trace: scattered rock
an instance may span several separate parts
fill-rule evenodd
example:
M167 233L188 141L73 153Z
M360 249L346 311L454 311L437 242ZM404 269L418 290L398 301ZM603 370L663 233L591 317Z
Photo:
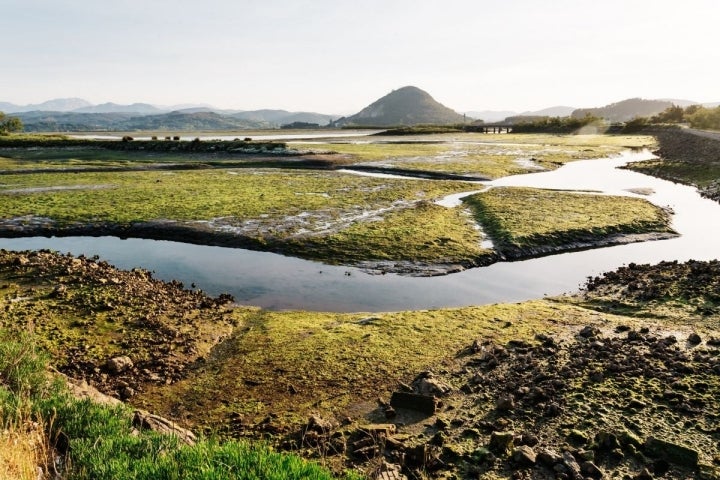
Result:
M582 479L581 470L581 466L577 462L574 457L570 452L566 451L562 453L563 460L563 464L568 470L571 474L573 479Z
M177 425L176 423L164 418L142 410L135 410L132 425L141 429L147 429L164 434L176 436L182 442L189 445L194 445L197 441L196 437L192 432Z
M135 391L132 387L128 386L126 386L121 389L120 394L120 398L123 400L127 400L135 395Z
M514 446L514 435L510 432L493 432L491 435L488 447L490 451L501 457L507 457L512 453Z
M617 436L613 433L605 431L601 431L596 434L595 440L597 445L601 448L607 450L612 450L616 448L620 448L621 444Z
M360 429L365 432L366 432L375 438L382 437L387 438L392 435L396 433L396 425L389 423L387 424L372 424L364 426Z
M604 474L602 470L596 465L591 461L586 461L582 463L581 468L581 472L593 478L598 479L602 478Z
M627 448L628 446L632 446L636 448L640 448L644 445L642 439L632 432L628 430L624 430L619 434L618 439L622 447Z
M306 431L312 431L316 432L320 434L326 434L330 432L334 427L333 422L328 420L324 419L318 415L311 415L307 423L306 427Z
M654 479L653 475L649 472L647 468L644 468L644 469L633 477L633 480L654 480Z
M107 361L105 366L107 370L111 373L115 374L119 374L131 369L134 365L131 359L127 356L119 356L110 359Z
M103 405L116 406L121 404L122 402L116 398L104 394L83 380L76 380L65 377L70 391L75 398L83 400L87 399Z
M580 336L584 338L594 338L600 335L600 330L596 327L590 326L588 325L583 328L579 333Z
M551 468L553 465L561 463L563 461L563 457L552 449L546 448L539 451L537 455L537 461Z
M387 463L388 462L383 461L374 477L377 480L406 480L407 478L402 472L402 468L400 465Z
M576 429L570 431L567 437L569 441L578 445L584 445L588 443L588 439L587 435L583 432Z
M498 411L505 412L510 411L514 409L515 405L514 398L510 395L501 395L496 402L496 407Z
M697 451L682 445L677 444L653 437L649 437L645 444L645 448L648 454L655 457L660 457L678 465L696 468L699 460L699 454Z
M424 395L444 396L452 390L451 387L444 383L433 377L425 377L417 379L413 384L417 393Z
M418 411L432 416L437 411L438 405L438 401L435 396L401 392L394 392L391 398L390 405L394 408L403 408Z
M701 343L702 341L700 335L694 332L693 333L689 335L687 342L692 345L697 345Z
M24 266L29 264L30 262L29 258L23 255L17 255L13 261L13 264L17 266Z
M526 467L535 465L537 456L535 452L531 447L524 445L514 448L512 455L513 460L519 465Z

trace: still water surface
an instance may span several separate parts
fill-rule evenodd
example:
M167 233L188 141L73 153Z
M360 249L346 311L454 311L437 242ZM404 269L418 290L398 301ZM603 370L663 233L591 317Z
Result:
M161 241L107 237L88 237L0 239L0 248L20 250L45 248L89 256L97 255L122 269L141 267L155 272L155 278L176 279L212 294L227 292L235 296L238 303L273 309L300 309L330 311L388 311L462 306L504 302L515 302L576 291L587 278L631 262L644 263L666 260L708 260L720 257L720 204L700 197L694 188L615 168L628 162L649 158L649 152L639 152L610 159L573 162L554 171L507 177L486 184L490 186L528 186L546 188L601 191L610 194L634 195L629 189L651 189L654 193L644 197L658 205L672 208L675 213L673 226L682 236L674 239L594 249L514 262L503 262L440 277L419 278L394 275L370 275L356 268L332 266L271 253Z

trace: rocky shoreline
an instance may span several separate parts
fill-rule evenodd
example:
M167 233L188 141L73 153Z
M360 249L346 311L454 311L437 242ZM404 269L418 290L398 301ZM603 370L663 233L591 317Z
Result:
M680 165L686 169L712 172L720 170L720 141L715 138L698 135L680 128L669 128L665 129L654 129L647 132L657 139L660 148L654 153L661 158L661 162ZM687 177L682 174L682 168L678 171L668 170L651 166L647 168L641 166L646 162L640 162L635 168L632 164L624 168L636 170L679 183L694 185L702 196L720 202L720 180L716 178L707 185L700 185L691 177Z

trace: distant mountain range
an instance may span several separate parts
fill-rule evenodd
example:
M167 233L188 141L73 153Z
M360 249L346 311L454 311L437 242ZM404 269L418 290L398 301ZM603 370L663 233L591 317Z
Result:
M341 118L332 124L336 126L390 126L428 124L445 124L464 123L466 117L437 102L426 92L414 86L407 86L393 91L372 103L354 115Z
M40 104L18 105L6 102L0 102L0 111L13 114L22 120L26 131L35 132L62 131L124 131L147 130L217 130L275 128L299 122L324 126L339 116L310 112L292 112L284 110L262 110L246 111L217 109L211 106L183 105L172 107L160 107L144 103L134 103L130 105L107 103L96 105L79 98L49 100Z
M467 111L462 115L437 102L430 94L416 87L409 86L395 90L372 103L357 113L347 117L311 112L294 112L277 109L266 109L249 111L220 109L207 105L187 104L171 106L159 106L143 103L124 105L113 103L93 104L81 98L52 99L39 104L21 105L0 101L0 111L20 117L27 131L36 132L59 131L96 131L177 130L224 130L274 128L294 124L316 124L320 126L382 126L460 123L477 119L490 123L528 118L566 116L582 117L588 114L601 117L614 122L626 121L639 116L653 116L673 104L684 107L700 102L680 99L663 99L649 100L634 98L595 108L576 108L568 106L557 106L535 111L518 112L506 110ZM707 107L720 107L720 102L701 104Z

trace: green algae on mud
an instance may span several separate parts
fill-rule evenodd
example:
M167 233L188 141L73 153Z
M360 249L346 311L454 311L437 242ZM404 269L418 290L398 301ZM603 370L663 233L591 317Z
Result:
M484 230L492 238L495 248L503 255L509 258L519 258L557 251L621 241L618 235L637 235L656 234L656 237L641 237L637 239L662 238L677 235L670 227L670 215L664 210L642 199L615 196L586 194L520 187L502 187L488 190L465 198L464 202L470 206Z
M75 223L109 222L121 224L165 219L196 222L222 219L225 226L239 227L245 220L270 225L291 216L316 211L322 214L324 220L339 219L350 212L391 207L394 202L413 202L424 199L430 200L466 189L466 184L455 182L435 182L415 180L380 179L333 172L285 171L252 169L248 170L214 170L167 172L100 172L71 174L53 173L15 175L4 180L0 192L3 198L0 208L0 217L7 219L30 215L49 218L61 224ZM275 228L277 236L290 227L279 225ZM95 189L95 185L110 185L109 189ZM77 187L71 191L52 187ZM302 228L313 228L306 224Z
M308 258L332 262L368 265L372 262L390 261L435 264L458 264L467 267L491 263L495 260L494 251L481 247L482 237L465 210L459 207L451 208L442 207L429 202L420 202L410 207L396 210L370 221L354 222L346 228L323 236L314 236L290 240L285 243L285 250Z

